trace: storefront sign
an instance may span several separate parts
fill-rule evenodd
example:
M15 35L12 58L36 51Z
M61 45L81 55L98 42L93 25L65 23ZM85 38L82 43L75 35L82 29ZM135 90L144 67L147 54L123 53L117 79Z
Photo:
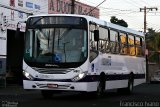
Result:
M17 28L17 24L12 24L10 23L6 26L10 29L16 29ZM20 25L19 27L23 32L25 30L25 26Z
M37 9L40 10L40 5L35 4L34 6L36 10Z
M71 13L71 0L48 0L48 13L51 14L57 14L59 13L62 14L60 13L69 14ZM100 9L96 8L91 12L90 11L94 8L94 7L81 3L76 1L75 4L75 14L81 14L85 15L85 14L96 17L97 18L99 18L99 10ZM89 12L91 13L87 14Z
M34 8L35 9L40 10L40 5L35 4L30 2L26 2L26 7L30 8Z
M4 15L4 13L0 13L0 32L4 32L8 29L16 29L17 27L17 21L16 23L12 23L15 21L13 21L14 17L14 11L12 10L8 10L11 11L11 17L12 21L7 21L9 20L7 16ZM20 12L18 13L19 17L20 18L24 18L24 13ZM20 25L19 27L23 32L25 30L25 26L24 25ZM6 38L2 37L0 37L0 40L6 40Z
M26 2L26 7L31 8L33 8L33 3L29 2Z

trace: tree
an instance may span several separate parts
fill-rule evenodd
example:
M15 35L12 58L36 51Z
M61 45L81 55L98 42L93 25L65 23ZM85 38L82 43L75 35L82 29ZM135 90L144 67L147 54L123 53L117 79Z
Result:
M123 19L120 20L114 16L112 16L110 20L110 22L124 27L128 27L127 21L126 23Z
M110 20L111 23L117 24L118 22L118 18L117 18L114 16L112 16Z
M152 51L160 51L160 32L154 32L156 31L151 28L149 28L147 34L146 33L146 38L147 48L151 50Z
M147 33L146 34L146 47L149 51L150 52L149 56L149 60L155 62L160 61L160 52L159 54L160 50L160 32L154 32L156 31L151 28L149 28Z

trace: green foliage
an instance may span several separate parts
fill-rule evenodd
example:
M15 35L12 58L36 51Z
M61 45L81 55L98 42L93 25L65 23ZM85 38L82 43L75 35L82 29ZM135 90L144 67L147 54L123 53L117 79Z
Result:
M147 33L146 36L146 42L147 48L151 51L158 51L156 52L160 51L160 32L154 32L156 31L151 28L149 28Z
M149 62L159 62L159 54L156 52L149 52L149 57L148 55Z
M150 51L149 54L150 52L149 57L149 61L154 62L158 62L160 59L159 60L160 52L160 32L157 32L151 28L149 28L147 33L146 36L146 48Z
M112 16L110 20L110 22L124 27L128 27L127 21L126 23L123 19L120 20L114 16Z

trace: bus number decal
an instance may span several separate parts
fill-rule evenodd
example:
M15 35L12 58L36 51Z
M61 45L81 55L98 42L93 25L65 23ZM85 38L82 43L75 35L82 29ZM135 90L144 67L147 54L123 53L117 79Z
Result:
M112 66L111 65L111 58L103 58L102 61L102 65Z

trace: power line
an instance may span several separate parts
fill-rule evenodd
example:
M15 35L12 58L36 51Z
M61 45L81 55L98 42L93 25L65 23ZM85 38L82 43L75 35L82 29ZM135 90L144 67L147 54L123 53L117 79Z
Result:
M130 1L124 0L129 4L131 4L139 8L139 5L135 4L135 1L134 3Z
M95 9L106 1L107 0L105 0L103 1L91 10L87 13L85 14L87 15L93 11Z
M122 9L112 8L101 7L99 8L107 10L111 10L124 11L130 11L137 12L139 11L135 11L130 9L131 10L127 10L123 9L125 10Z

